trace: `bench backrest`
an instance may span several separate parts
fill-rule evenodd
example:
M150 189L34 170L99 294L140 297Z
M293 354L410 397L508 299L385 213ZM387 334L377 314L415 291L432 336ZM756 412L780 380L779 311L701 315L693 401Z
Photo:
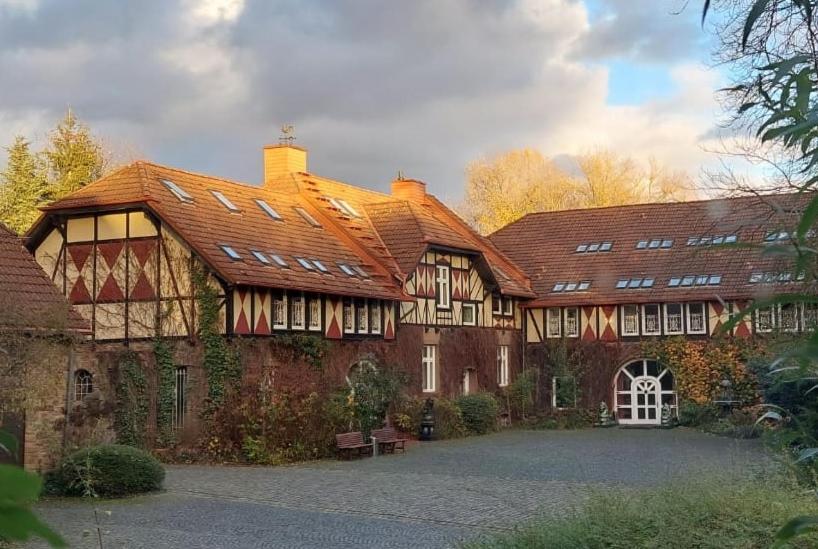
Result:
M398 439L398 434L396 430L392 427L386 427L381 429L376 429L371 432L371 436L376 438L380 442L386 442Z
M362 432L350 432L348 433L336 434L336 440L338 448L343 448L348 447L359 446L364 444Z

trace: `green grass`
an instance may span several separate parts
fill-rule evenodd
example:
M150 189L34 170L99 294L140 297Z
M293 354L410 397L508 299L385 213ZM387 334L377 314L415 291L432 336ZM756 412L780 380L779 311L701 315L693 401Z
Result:
M800 492L786 481L779 479L733 481L726 479L700 479L689 482L678 482L659 488L626 491L610 489L592 492L583 510L564 518L545 518L536 520L510 533L479 539L464 545L470 549L554 548L559 549L582 548L595 549L674 548L769 548L779 528L795 515L818 514L818 501L815 496ZM788 547L818 547L818 537L804 537Z

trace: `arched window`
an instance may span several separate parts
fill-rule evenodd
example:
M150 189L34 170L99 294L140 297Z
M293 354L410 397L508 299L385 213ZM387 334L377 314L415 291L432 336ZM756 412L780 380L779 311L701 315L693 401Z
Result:
M74 374L74 381L75 401L81 401L88 395L93 392L93 375L85 369L79 369Z
M673 416L677 415L677 395L675 389L675 380L672 371L655 360L641 359L630 362L622 367L617 374L614 381L615 407L618 422L622 424L661 424L661 408L667 403Z

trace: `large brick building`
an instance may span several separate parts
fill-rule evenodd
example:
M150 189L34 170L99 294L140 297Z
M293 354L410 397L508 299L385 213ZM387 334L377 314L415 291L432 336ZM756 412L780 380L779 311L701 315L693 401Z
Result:
M177 371L177 426L194 429L207 390L196 333L198 314L192 273L204 270L221 297L220 328L226 337L252 342L248 376L254 364L273 365L281 372L276 383L286 383L294 366L276 354L275 334L312 334L332 342L326 365L329 382L342 384L350 369L362 361L397 364L411 376L411 390L420 395L449 396L481 390L495 391L509 384L526 364L549 359L538 350L550 340L591 341L602 346L593 389L584 392L587 407L606 399L624 422L658 423L661 403L677 404L672 373L637 353L639 339L679 334L697 338L713 336L728 317L766 289L800 282L798 274L781 271L774 258L762 258L757 250L733 245L788 237L784 232L804 200L791 196L638 206L530 215L484 239L415 180L397 179L387 195L308 173L306 150L289 144L264 148L262 185L243 184L144 162L134 163L47 207L28 235L28 248L56 286L90 325L96 362L89 381L112 375L116 358L125 347L139 355L146 370L152 369L151 341L159 336L172 344ZM758 313L755 320L738 324L735 337L777 328L798 329L814 318L814 310L798 307ZM556 381L545 377L546 394Z

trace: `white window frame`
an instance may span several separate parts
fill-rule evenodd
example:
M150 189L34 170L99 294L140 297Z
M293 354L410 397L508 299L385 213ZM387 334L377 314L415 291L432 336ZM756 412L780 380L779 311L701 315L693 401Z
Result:
M502 296L498 295L492 295L492 313L495 315L502 315Z
M561 309L558 307L548 307L546 310L546 336L549 338L558 338L562 336L561 332L562 320Z
M273 298L272 305L273 327L275 329L287 329L288 316L288 302L286 293L282 293L281 297L275 296ZM283 318L283 322L279 322L279 317ZM280 310L281 314L277 314L277 310Z
M463 303L462 306L461 318L463 326L477 326L477 308L476 304L472 303ZM472 320L467 322L465 312L466 310L470 310L472 315Z
M434 393L436 390L436 354L437 345L423 345L422 364L422 392L427 393Z
M661 306L658 304L643 304L641 308L642 334L648 336L654 336L661 335L662 330L661 321ZM647 311L649 307L651 308L655 308L656 321L655 322L655 330L648 330L648 313Z
M450 272L449 266L443 265L435 265L436 302L437 308L444 309L449 309L451 305Z
M497 348L497 358L498 386L503 387L508 386L510 377L509 374L509 345L499 345Z
M621 318L622 318L621 335L624 336L640 336L640 306L633 304L627 304L621 306L622 313ZM635 330L627 331L628 321L630 315ZM628 310L632 310L632 314L629 315Z
M342 312L343 330L345 334L355 334L355 305L354 300L350 299L348 300L344 300L342 307Z
M295 211L311 226L315 228L323 228L320 222L305 209L301 207L294 207Z
M696 302L694 303L687 303L685 308L686 310L686 325L688 334L697 335L703 335L707 334L707 317L706 313L707 311L705 302ZM701 306L702 322L702 330L693 330L691 306Z
M663 323L665 335L680 335L684 334L685 319L684 316L685 306L681 303L664 303L664 316ZM677 330L672 330L669 325L669 320L671 316L668 308L674 306L679 308L678 316L679 320L679 326Z
M365 334L369 333L369 308L367 300L363 300L362 304L356 306L355 315L355 321L357 333L361 334Z
M309 310L308 329L311 331L322 331L322 325L321 302L321 297L313 297L309 299Z
M565 307L564 324L564 329L565 337L572 338L578 338L580 334L580 311L578 307ZM569 320L572 312L574 316L574 320L573 329L568 329L572 327Z
M265 200L259 199L254 199L255 202L260 209L264 212L272 219L277 221L281 221L283 220L279 213L271 206Z
M291 328L297 330L304 330L306 325L306 314L305 299L303 295L293 297L291 304L292 308L291 321Z
M506 297L502 299L503 307L503 316L513 316L513 297Z
M241 209L236 206L229 198L220 191L216 190L210 190L211 194L229 211L232 213L240 213Z
M381 320L382 316L381 309L381 300L371 300L370 303L369 321L370 327L370 333L375 334L381 334Z
M754 326L755 332L760 333L770 333L774 331L777 325L776 318L776 307L772 305L761 309L757 309L754 314ZM769 328L765 328L763 329L759 327L759 317L761 312L769 312L770 316L770 324Z
M789 332L798 332L801 325L800 318L800 309L799 304L795 303L790 304L782 304L778 305L779 325L782 331ZM793 314L794 326L787 328L784 321L785 317L785 306L790 305L793 310Z

